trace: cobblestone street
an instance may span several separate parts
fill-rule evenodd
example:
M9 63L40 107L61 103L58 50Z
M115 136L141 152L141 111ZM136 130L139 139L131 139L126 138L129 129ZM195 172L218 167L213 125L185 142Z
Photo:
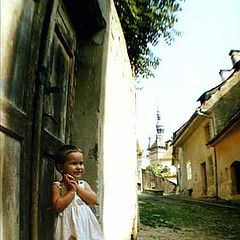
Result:
M207 199L199 201L193 201L190 199L183 199L177 196L153 196L142 194L139 197L140 219L140 230L138 236L138 240L183 240L240 240L240 207L239 203L235 203L224 201Z

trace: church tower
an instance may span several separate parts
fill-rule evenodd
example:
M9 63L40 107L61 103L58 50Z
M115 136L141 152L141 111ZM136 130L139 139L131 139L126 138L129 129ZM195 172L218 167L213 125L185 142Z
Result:
M151 146L150 143L150 139L149 141L149 145L148 149L149 151L149 155L150 161L159 161L161 157L162 156L163 156L166 151L166 148L165 143L163 139L164 129L163 125L160 124L160 119L161 121L159 110L157 110L157 114L156 131L156 137L155 141Z
M165 150L165 144L163 140L163 137L164 129L163 125L160 124L160 117L159 110L157 110L157 116L156 131L156 139L158 148L162 149L163 147Z

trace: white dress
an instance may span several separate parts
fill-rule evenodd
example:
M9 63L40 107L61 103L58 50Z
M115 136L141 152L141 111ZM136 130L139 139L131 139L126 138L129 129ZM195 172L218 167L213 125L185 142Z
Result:
M76 194L75 194L74 198L70 204L61 212L57 215L55 225L54 240L103 240L101 229L97 219L92 211L88 205ZM64 195L67 191L66 187L63 183L59 182L54 182L61 190L61 194ZM84 181L80 181L79 186L84 188Z

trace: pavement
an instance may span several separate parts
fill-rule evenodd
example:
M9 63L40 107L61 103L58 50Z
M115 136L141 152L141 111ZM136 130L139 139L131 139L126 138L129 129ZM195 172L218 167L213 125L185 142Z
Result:
M165 199L167 198L181 201L185 201L194 202L198 203L211 205L228 208L235 209L240 211L240 201L225 200L223 199L217 198L211 197L213 198L207 197L199 198L197 199L190 196L183 196L179 194L161 195L157 195L141 192L143 193L139 193L140 196L144 197L165 198Z
M183 197L179 194L169 195L158 195L151 193L139 193L139 202L146 200L155 202L155 207L159 202L159 208L167 210L173 209L173 220L166 220L163 214L162 218L159 214L153 216L155 222L160 222L160 224L156 227L149 226L147 221L140 221L140 226L137 239L140 240L211 240L225 240L236 239L240 240L240 223L239 219L240 215L240 201L230 201L214 198L202 198L196 199L190 196ZM167 223L173 223L169 225L162 225L162 222ZM185 221L188 224L181 224ZM187 211L187 209L191 209L191 211ZM167 227L169 226L177 226L175 227Z

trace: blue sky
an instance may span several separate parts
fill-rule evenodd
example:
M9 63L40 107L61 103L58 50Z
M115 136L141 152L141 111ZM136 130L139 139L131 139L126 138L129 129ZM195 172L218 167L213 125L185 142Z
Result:
M222 69L232 69L229 53L231 49L240 49L240 27L239 23L240 17L240 0L186 0L182 5L183 10L179 15L179 20L175 28L183 33L181 37L177 37L170 47L160 43L154 49L155 54L161 58L160 66L155 70L155 78L141 80L142 91L137 90L137 132L138 138L143 148L147 148L148 138L150 135L153 143L155 136L156 112L158 107L161 117L161 124L165 127L164 140L170 139L172 135L182 124L188 120L199 104L197 100L202 93L221 83L221 79L218 72Z

